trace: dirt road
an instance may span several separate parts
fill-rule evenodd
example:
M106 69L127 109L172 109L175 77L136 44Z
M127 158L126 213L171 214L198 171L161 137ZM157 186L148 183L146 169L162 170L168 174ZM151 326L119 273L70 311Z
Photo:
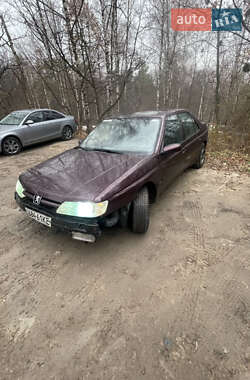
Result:
M0 379L29 379L138 380L142 379L153 380L164 379L171 380L250 379L250 180L247 176L234 173L228 175L208 169L186 171L151 209L151 223L149 231L144 237L117 229L109 230L94 246L71 240L70 236L60 233L55 233L31 220L18 210L12 198L18 174L27 168L76 144L72 141L68 143L57 142L26 150L16 157L0 157Z

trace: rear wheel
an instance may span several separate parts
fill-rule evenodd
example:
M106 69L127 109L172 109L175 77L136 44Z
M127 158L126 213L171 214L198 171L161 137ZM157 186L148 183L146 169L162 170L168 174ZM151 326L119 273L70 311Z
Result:
M22 147L22 146L21 142L17 138L13 136L10 136L5 138L2 144L2 148L3 154L8 155L13 155L17 154L21 151Z
M193 167L197 169L201 168L204 165L205 161L206 147L205 143L203 143L201 148L199 156L196 162Z
M146 233L148 229L149 225L149 196L148 189L145 187L140 190L140 191L137 195L136 199L133 201L132 206L132 211L131 209L132 215L132 231L136 233Z
M66 141L69 140L73 137L73 131L71 127L70 126L66 126L63 128L62 135L62 140Z

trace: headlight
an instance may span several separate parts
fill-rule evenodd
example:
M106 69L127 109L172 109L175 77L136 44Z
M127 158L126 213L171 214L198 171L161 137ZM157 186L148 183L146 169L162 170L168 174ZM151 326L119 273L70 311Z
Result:
M82 217L97 217L102 215L106 212L108 205L108 201L104 201L104 202L97 203L93 202L63 202L58 208L56 212L60 214L73 216Z
M18 180L16 184L16 191L18 195L20 198L24 198L25 196L23 193L25 189L23 187L20 181Z

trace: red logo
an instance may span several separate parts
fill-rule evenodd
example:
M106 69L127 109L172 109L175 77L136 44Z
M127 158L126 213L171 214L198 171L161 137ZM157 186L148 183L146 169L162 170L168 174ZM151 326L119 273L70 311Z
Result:
M171 8L171 26L173 30L180 31L211 31L211 8Z

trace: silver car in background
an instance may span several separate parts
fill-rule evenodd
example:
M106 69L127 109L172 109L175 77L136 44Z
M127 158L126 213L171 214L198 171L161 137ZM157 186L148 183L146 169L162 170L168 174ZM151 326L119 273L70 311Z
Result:
M34 109L32 110L24 110L14 111L0 121L0 153L8 155L13 155L19 153L23 147L34 144L58 138L65 140L70 140L77 129L77 125L73 116L69 116L54 110L44 109Z

